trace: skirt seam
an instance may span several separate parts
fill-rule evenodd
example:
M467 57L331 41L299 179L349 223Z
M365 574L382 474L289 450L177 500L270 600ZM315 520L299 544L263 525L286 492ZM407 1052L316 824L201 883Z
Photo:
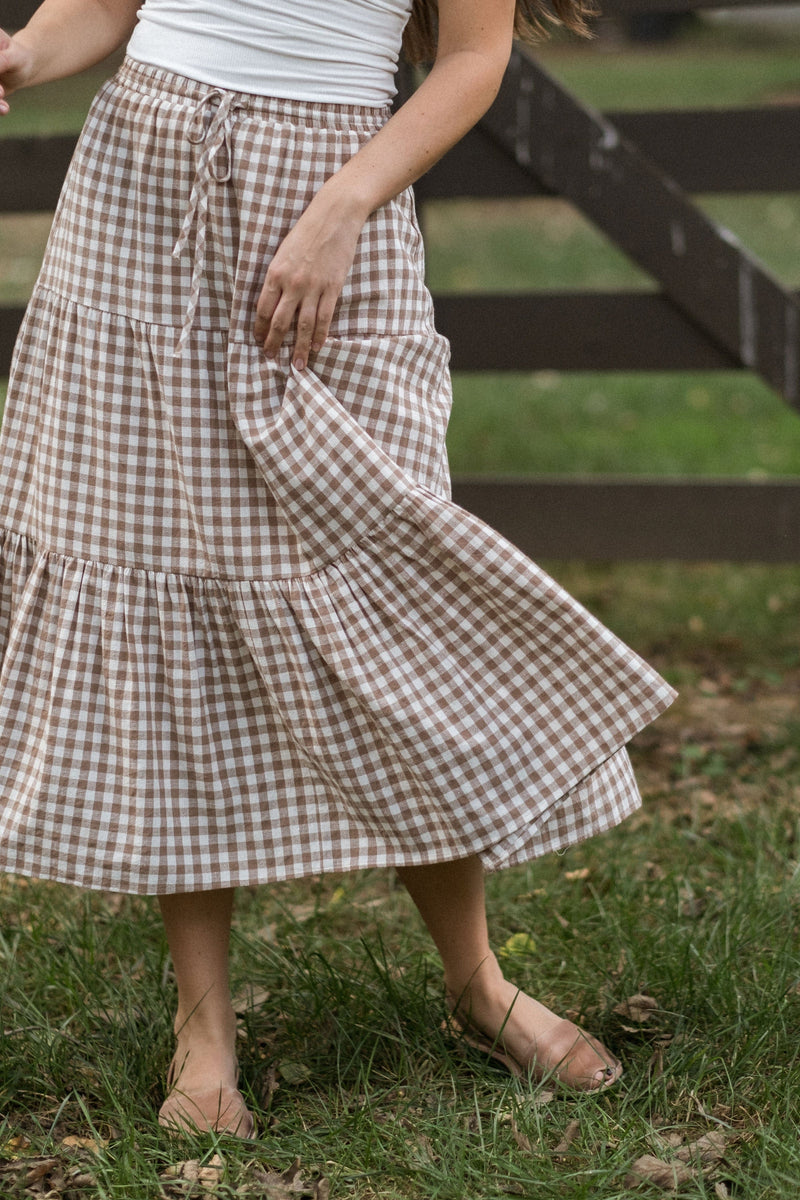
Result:
M38 295L46 295L73 305L86 312L113 317L140 327L175 331L176 335L180 334L182 325L143 318L121 310L88 303L48 281L38 281L34 288L29 303ZM443 336L436 329L432 320L402 332L388 333L378 329L343 331L327 338L322 349L323 354L326 347L351 342L378 342L401 341L422 335L444 340ZM203 334L229 333L229 326L223 322L217 325L193 325L192 331ZM227 336L228 345L258 348L254 340Z
M107 568L118 571L143 575L158 578L193 581L238 587L244 584L263 585L278 585L310 580L357 552L365 543L374 541L380 537L379 527L354 539L343 551L306 572L299 572L289 575L266 577L262 576L236 577L209 574L205 575L196 572L167 570L158 568L114 562L98 558L89 558L76 554L69 554L46 545L34 534L4 525L0 527L0 544L6 535L23 539L28 542L33 553L65 563L70 562L86 567Z

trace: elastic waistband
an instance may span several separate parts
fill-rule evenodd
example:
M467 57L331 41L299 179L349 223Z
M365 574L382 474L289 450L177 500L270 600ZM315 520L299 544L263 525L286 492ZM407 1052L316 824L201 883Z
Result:
M186 77L162 68L143 63L126 56L113 81L124 88L142 93L184 100L193 107L207 98L210 93L229 95L233 98L232 105L240 115L249 115L271 121L282 121L294 125L343 129L367 133L375 132L385 123L391 113L391 106L370 106L297 100L236 91Z

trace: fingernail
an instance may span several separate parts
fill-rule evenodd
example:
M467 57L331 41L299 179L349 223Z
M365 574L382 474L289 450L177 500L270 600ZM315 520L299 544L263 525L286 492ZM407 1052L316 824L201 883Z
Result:
M298 357L299 358L295 358L294 363L295 368L302 371L305 367L305 362L302 358Z
M314 344L313 342L311 348L313 352L318 352L321 348L321 343L319 342L315 342Z

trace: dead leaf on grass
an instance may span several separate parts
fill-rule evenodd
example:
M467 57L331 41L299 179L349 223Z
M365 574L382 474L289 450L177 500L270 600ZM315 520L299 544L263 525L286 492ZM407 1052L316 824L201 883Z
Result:
M275 1063L270 1063L266 1070L262 1073L258 1090L258 1098L263 1109L268 1109L271 1105L274 1094L279 1089L280 1085L277 1078L277 1068Z
M300 1084L310 1079L313 1073L310 1067L301 1062L290 1060L284 1060L277 1064L277 1071L281 1078L288 1084Z
M0 1196L35 1196L39 1200L45 1200L49 1197L61 1200L67 1195L73 1196L79 1189L96 1187L96 1179L82 1166L67 1167L62 1159L55 1157L27 1157L0 1166Z
M30 1159L23 1163L15 1164L15 1174L24 1187L29 1187L50 1175L60 1167L60 1161L56 1158L39 1158L37 1159Z
M71 1135L62 1139L61 1145L66 1148L88 1150L94 1154L99 1154L104 1147L108 1145L107 1141L98 1142L95 1138Z
M526 1153L533 1153L533 1146L528 1136L519 1130L515 1117L512 1115L510 1121L512 1133L515 1143L519 1148Z
M96 1188L97 1184L97 1178L89 1173L77 1169L73 1172L68 1173L68 1184L70 1189Z
M640 993L633 995L614 1007L613 1012L625 1018L642 1024L646 1023L659 1007L657 1000L650 996Z
M242 1195L263 1200L295 1200L298 1196L306 1200L330 1200L330 1185L328 1180L323 1177L313 1180L308 1180L302 1177L300 1160L296 1159L288 1169L280 1174L266 1170L256 1163L248 1173L247 1182L239 1189Z
M160 1178L162 1182L170 1183L179 1181L198 1185L202 1190L213 1191L222 1180L224 1172L224 1160L216 1153L207 1164L202 1165L200 1159L187 1160L170 1165L165 1169Z
M25 1135L20 1134L10 1137L0 1148L0 1155L7 1159L15 1159L25 1154L30 1148L32 1143Z
M590 876L590 869L586 867L581 868L564 872L564 879L570 881L579 881L588 879Z
M715 1163L721 1160L724 1154L727 1142L727 1136L722 1131L713 1131L684 1146L676 1152L676 1157L682 1161L699 1163L704 1166Z
M684 1184L710 1172L724 1156L727 1140L725 1134L720 1131L713 1131L676 1149L672 1159L665 1161L652 1155L643 1155L633 1163L626 1179L626 1186L633 1187L650 1182L666 1191L676 1191Z
M680 1162L666 1162L652 1155L643 1155L633 1163L625 1181L626 1187L634 1187L648 1182L667 1191L675 1191L682 1185L694 1177L695 1173L692 1167Z
M580 1132L580 1122L576 1119L569 1122L558 1144L553 1151L554 1154L561 1155L567 1153L572 1142L576 1139Z

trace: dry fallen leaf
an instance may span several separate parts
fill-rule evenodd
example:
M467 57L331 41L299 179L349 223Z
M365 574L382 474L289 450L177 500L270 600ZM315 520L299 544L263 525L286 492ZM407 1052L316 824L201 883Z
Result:
M565 1130L561 1139L552 1153L561 1155L567 1152L571 1144L580 1133L580 1122L576 1119L570 1121Z
M258 1099L262 1108L266 1109L270 1107L274 1094L280 1087L277 1077L277 1069L275 1063L270 1063L268 1067L262 1072L259 1083L258 1090Z
M160 1176L162 1181L180 1180L199 1185L202 1190L213 1191L222 1180L224 1172L224 1160L216 1153L206 1165L201 1165L200 1159L188 1160L169 1165Z
M633 1163L626 1179L626 1186L633 1187L647 1181L667 1191L675 1191L685 1183L705 1173L723 1158L727 1139L721 1131L714 1131L678 1148L670 1162L651 1155L643 1155Z
M260 1197L264 1200L295 1200L298 1196L306 1200L330 1200L330 1185L328 1180L324 1178L309 1181L302 1178L300 1160L296 1159L292 1165L281 1174L265 1170L256 1163L248 1174L248 1180L243 1194L249 1197Z
M612 1011L616 1014L641 1024L647 1022L659 1006L657 1000L645 994L634 994L616 1006Z
M685 1162L694 1161L706 1165L720 1161L724 1154L727 1142L726 1135L720 1131L713 1131L686 1145L677 1151L676 1157Z
M564 872L564 879L570 881L578 881L588 879L590 875L590 869L586 867L581 868Z
M643 1183L651 1183L665 1190L674 1191L694 1177L695 1173L693 1168L681 1162L666 1162L652 1155L643 1155L633 1163L625 1181L626 1187L634 1187Z
M4 1158L10 1159L14 1159L25 1153L31 1146L31 1140L22 1134L18 1134L8 1139L0 1149Z
M532 1153L533 1147L528 1136L519 1130L515 1117L512 1114L510 1123L513 1137L517 1147L527 1153Z
M99 1142L94 1138L71 1135L62 1139L61 1145L66 1148L83 1149L89 1150L94 1154L99 1154L101 1150L108 1142Z
M25 1163L20 1175L24 1180L24 1186L28 1187L52 1174L60 1165L59 1160L54 1158L45 1158L28 1161L30 1162Z
M277 1071L281 1078L289 1084L299 1084L306 1081L312 1077L312 1070L306 1064L292 1060L284 1060L277 1064Z

